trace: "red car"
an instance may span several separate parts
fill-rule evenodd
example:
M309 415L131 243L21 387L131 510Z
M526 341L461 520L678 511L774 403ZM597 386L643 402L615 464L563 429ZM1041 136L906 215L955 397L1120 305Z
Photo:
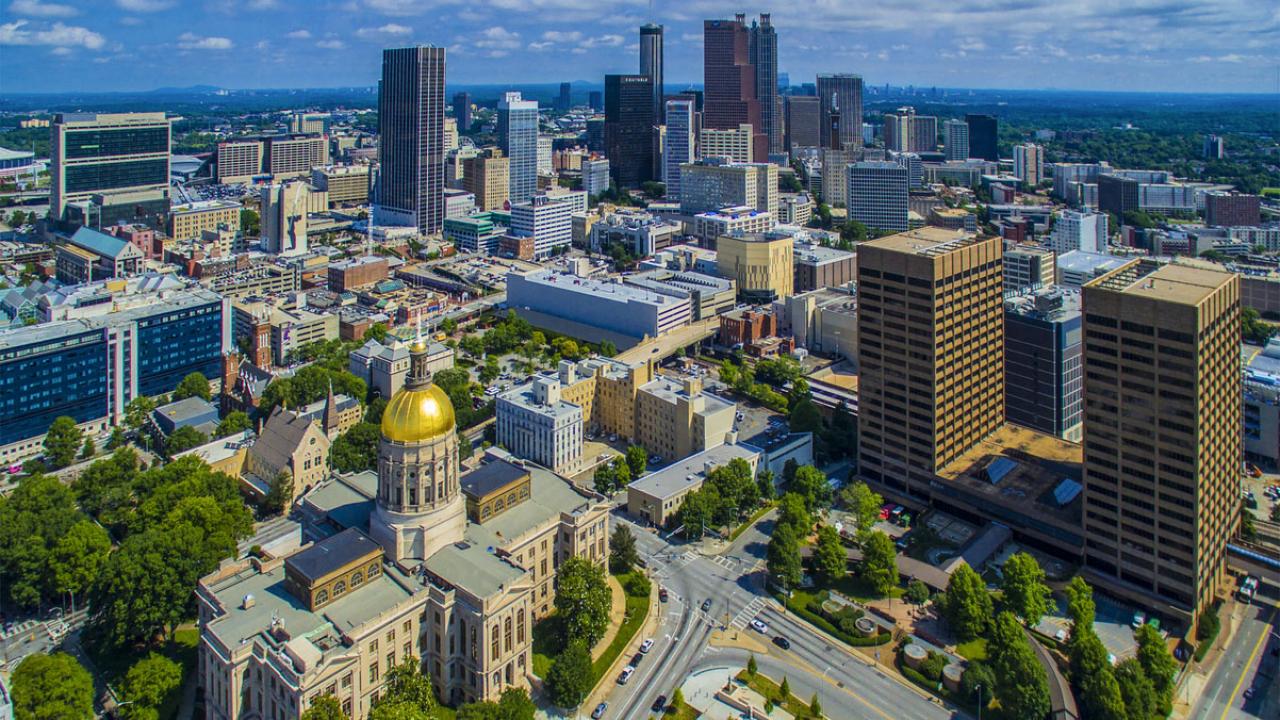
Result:
M895 503L887 503L882 506L880 513L880 520L888 520L892 511L895 506Z

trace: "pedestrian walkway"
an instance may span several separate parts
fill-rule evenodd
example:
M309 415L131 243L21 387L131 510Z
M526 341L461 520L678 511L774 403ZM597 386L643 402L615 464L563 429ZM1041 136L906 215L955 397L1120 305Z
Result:
M754 618L767 606L767 602L765 598L757 595L753 600L741 609L728 625L738 629L745 629L753 618Z

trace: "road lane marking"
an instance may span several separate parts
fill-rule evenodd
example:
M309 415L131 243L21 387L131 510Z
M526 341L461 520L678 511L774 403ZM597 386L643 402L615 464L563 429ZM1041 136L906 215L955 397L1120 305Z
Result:
M1280 607L1280 602L1272 605L1268 618L1264 622L1264 628L1253 648L1248 659L1241 669L1241 673L1223 710L1219 720L1224 720L1231 709L1249 671L1262 647L1271 634L1271 626L1277 611Z

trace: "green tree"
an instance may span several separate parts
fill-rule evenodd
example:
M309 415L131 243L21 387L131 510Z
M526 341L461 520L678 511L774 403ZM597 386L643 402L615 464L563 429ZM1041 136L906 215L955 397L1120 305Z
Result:
M294 483L292 475L289 471L283 469L270 481L269 490L264 500L264 506L269 513L278 513L285 512L291 504L294 496Z
M792 528L796 536L802 538L808 536L812 528L814 520L809 511L804 497L795 492L786 492L779 501L777 526L788 525Z
M800 433L809 432L815 434L815 440L821 435L824 427L822 418L816 405L810 399L806 398L800 400L792 405L789 415L789 425L792 432Z
M746 667L747 673L754 678L758 671L758 665L754 653L751 653Z
M1096 718L1103 720L1127 720L1126 710L1120 687L1109 665L1101 671L1086 679L1081 686L1079 695L1083 717Z
M129 402L125 409L125 422L126 426L133 430L137 430L143 426L151 412L155 409L157 405L152 399L145 396L138 396Z
M779 690L779 701L783 703L787 702L791 695L788 677L784 675Z
M491 355L486 359L485 363L481 368L478 374L479 380L483 383L487 385L491 383L502 373L496 357Z
M773 582L786 591L799 586L802 578L802 570L798 539L792 526L785 524L780 524L773 533L767 548L766 563L769 575Z
M1150 720L1157 712L1158 698L1154 687L1137 659L1131 657L1121 662L1115 667L1114 676L1119 688L1120 694L1125 706L1128 720Z
M891 538L883 532L875 531L868 536L862 547L863 557L859 566L859 575L880 597L886 595L898 585L899 579L896 561L896 549Z
M84 516L77 510L72 490L52 476L36 474L22 479L9 496L0 498L0 579L9 600L20 607L35 608L45 601L56 599L62 591L57 586L55 574L51 570L58 544Z
M111 456L93 462L73 479L71 487L82 510L108 525L118 525L120 513L131 511L134 501L132 486L138 471L138 460L136 452L132 448L125 446L115 450Z
M553 661L547 674L547 685L550 697L557 706L568 708L577 707L586 697L594 683L591 658L586 644L579 640L569 641L566 648Z
M402 661L387 672L383 702L394 704L402 703L424 711L429 715L438 707L429 676L422 674L418 658L413 656L405 656Z
M1276 332L1276 328L1270 324L1263 321L1258 311L1254 308L1246 307L1241 310L1241 322L1243 338L1248 342L1264 346Z
M562 620L568 640L580 640L591 646L603 636L607 627L611 605L611 596L603 569L586 559L579 557L571 557L563 563L558 572L555 599L556 612Z
M335 439L330 449L330 463L332 468L338 472L349 473L375 469L381 432L379 425L370 422L359 422Z
M488 701L466 704L459 708L456 716L457 720L534 720L537 709L526 690L519 688L509 688L504 690L497 702Z
M945 593L944 612L952 632L963 642L968 642L984 634L993 614L992 600L981 577L967 563L960 563L951 576Z
M809 704L810 708L810 717L820 719L823 717L822 708L816 691L812 696Z
M260 233L260 218L259 213L251 209L243 208L240 212L240 227L246 237L257 237Z
M83 436L74 419L67 416L59 416L53 421L48 430L43 444L47 465L53 469L59 469L70 465L75 459L77 451L81 448Z
M819 528L817 535L817 540L812 559L813 569L816 577L822 584L831 585L843 578L847 571L847 557L844 547L836 530L830 526L824 525Z
M193 426L184 426L176 429L165 439L165 454L171 458L180 453L203 444L209 439Z
M484 345L482 337L477 334L470 334L463 337L459 342L459 347L470 356L475 357L479 357L484 354Z
M386 324L381 322L375 322L367 328L363 338L367 340L371 339L381 344L386 344L387 338L389 331Z
M14 669L11 688L14 717L18 720L88 720L93 717L93 681L88 671L72 656L61 652L48 655L39 653L30 654Z
M929 587L919 580L913 580L907 585L904 597L905 600L916 605L922 605L928 601L930 597Z
M960 692L962 697L969 698L984 705L993 697L996 680L994 673L989 665L983 662L971 661L966 668L961 680Z
M608 340L604 340L599 345L599 354L606 357L614 357L619 352L613 342Z
M1044 717L1050 709L1050 699L1046 676L1015 616L1008 611L999 613L993 624L988 646L988 653L996 681L993 694L1008 717L1016 718L1037 719Z
M799 468L789 486L789 490L798 494L805 499L806 507L810 513L829 506L832 498L832 489L825 474L812 465L804 465Z
M350 720L343 711L338 700L333 695L322 695L314 700L306 711L302 713L301 720Z
M113 427L105 448L113 451L127 445L128 441L124 431L121 426L117 425Z
M682 500L681 504L676 513L676 520L684 529L685 536L690 539L696 539L702 537L708 528L713 524L715 515L719 508L720 502L718 494L714 487L706 486L700 489L686 494Z
M772 470L762 469L757 475L756 479L757 489L757 495L761 501L767 502L773 500L776 494L775 481L775 475Z
M246 430L251 429L252 425L248 416L245 412L239 411L232 411L222 418L217 427L216 433L216 437L224 437L244 432Z
M79 458L83 460L92 458L96 453L96 448L92 437L86 437L82 446Z
M857 531L859 543L863 541L865 537L873 528L880 516L880 510L884 503L883 497L871 490L867 484L861 481L856 481L845 486L840 493L840 499L847 511L854 516L857 524Z
M130 667L121 688L125 706L125 716L130 720L155 720L159 715L158 710L170 695L179 689L183 679L181 666L173 660L153 652Z
M617 481L617 474L611 461L598 464L593 475L594 486L597 491L604 495L610 495L619 489Z
M1172 709L1173 680L1176 669L1176 664L1164 640L1156 629L1148 624L1143 624L1134 633L1137 644L1136 658L1155 690L1157 701L1157 713L1163 717L1168 715Z
M458 323L457 320L451 317L446 317L441 322L439 326L440 331L448 335L453 335L456 331L458 327Z
M1049 610L1050 591L1045 582L1045 574L1033 556L1022 551L1011 556L1003 566L1003 577L1001 585L1005 605L1023 620L1028 627L1035 627Z
M50 559L50 566L57 590L70 596L73 612L76 604L76 597L83 595L93 583L111 551L111 541L105 529L87 519L81 519L64 534L53 547Z
M182 379L172 394L172 400L177 401L192 397L197 397L207 401L211 400L211 393L208 379L202 374L198 372L192 372Z
M636 445L630 445L625 452L625 459L630 471L631 478L638 478L643 475L647 467L647 461L648 455L646 450L642 446Z
M615 528L610 538L610 568L612 573L619 574L630 572L638 563L640 558L637 551L635 538L627 525L619 523Z

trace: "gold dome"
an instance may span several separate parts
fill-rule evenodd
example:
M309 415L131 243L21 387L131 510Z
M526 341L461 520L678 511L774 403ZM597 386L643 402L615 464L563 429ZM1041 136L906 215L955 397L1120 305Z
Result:
M383 414L381 422L381 432L388 440L407 443L426 441L455 431L455 414L451 401L445 392L433 383L416 389L405 388L394 394Z

